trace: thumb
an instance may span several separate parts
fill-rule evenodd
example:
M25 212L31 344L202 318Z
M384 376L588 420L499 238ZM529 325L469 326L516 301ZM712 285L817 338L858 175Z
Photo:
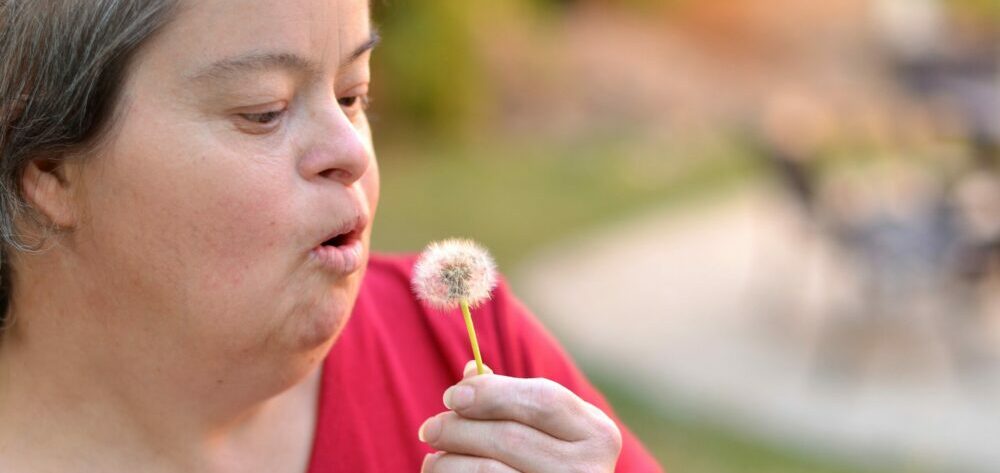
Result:
M465 366L463 372L463 378L465 378L477 375L477 372L475 360L470 360ZM493 374L493 370L484 364L484 370L486 374Z

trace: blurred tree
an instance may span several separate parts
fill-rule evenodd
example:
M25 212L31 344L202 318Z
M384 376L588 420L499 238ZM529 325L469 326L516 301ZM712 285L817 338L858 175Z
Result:
M512 49L505 55L508 59L523 53L538 59L538 41L544 41L545 32L555 31L559 21L577 8L603 3L649 13L651 5L673 5L694 0L505 0L498 2L439 0L404 1L382 0L373 3L373 16L385 41L373 58L374 90L375 101L372 116L382 134L403 134L413 137L458 139L480 132L490 133L500 104L498 77L491 72L491 52L505 48ZM524 74L539 72L527 56Z
M415 2L374 2L373 15L384 39L384 44L373 58L373 68L376 103L373 112L382 129L423 135L452 136L465 134L478 123L490 106L488 84L483 77L483 70L476 53L472 17L476 2L427 0Z
M994 19L1000 19L1000 0L952 0L953 7L968 9L973 12Z

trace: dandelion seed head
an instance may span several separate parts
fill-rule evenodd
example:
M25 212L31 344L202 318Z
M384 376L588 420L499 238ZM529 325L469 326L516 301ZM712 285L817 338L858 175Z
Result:
M486 249L471 240L459 239L449 239L430 244L419 257L415 265L412 285L418 297L433 306L444 309L451 309L459 306L460 301L466 300L472 307L488 299L497 282L496 265Z

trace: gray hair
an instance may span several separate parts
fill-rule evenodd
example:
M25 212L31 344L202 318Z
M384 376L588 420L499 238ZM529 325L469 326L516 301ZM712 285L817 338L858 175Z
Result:
M178 0L0 0L0 329L8 312L11 293L11 270L8 257L14 252L36 250L39 243L26 241L17 231L16 222L26 220L41 223L24 199L21 186L22 173L29 161L41 158L57 161L95 144L111 125L130 60L141 45L167 22Z

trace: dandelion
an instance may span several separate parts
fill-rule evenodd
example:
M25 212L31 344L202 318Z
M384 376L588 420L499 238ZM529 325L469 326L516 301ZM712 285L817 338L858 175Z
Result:
M464 317L477 367L477 371L480 375L485 372L469 307L474 307L489 298L492 290L496 284L496 265L487 251L473 241L460 239L449 239L439 242L431 243L420 256L414 267L413 286L418 298L437 308L446 309L461 308Z

